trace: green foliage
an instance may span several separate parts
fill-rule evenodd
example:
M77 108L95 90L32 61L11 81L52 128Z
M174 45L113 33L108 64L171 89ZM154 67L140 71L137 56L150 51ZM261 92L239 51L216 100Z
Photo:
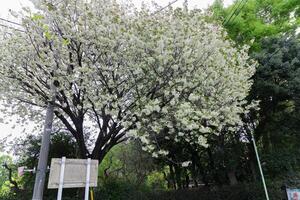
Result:
M217 0L210 9L213 11L214 18L220 22L220 23L224 22L224 25L229 34L232 39L237 41L241 43L251 44L253 50L260 50L260 40L265 37L272 36L287 32L294 29L299 26L300 22L300 5L298 0L252 0L244 1L238 0L232 5L227 8L222 7L222 3L220 3L220 0ZM234 15L229 19L233 12L237 8L236 15ZM294 14L295 19L291 16ZM251 41L254 39L253 45ZM243 5L245 1L247 3Z
M159 190L166 189L167 189L166 181L164 175L162 171L154 171L148 175L147 178L146 185L150 187L152 190L156 190L161 189Z
M120 144L114 147L106 156L101 163L99 169L99 177L101 183L108 179L122 179L135 184L138 185L144 184L146 180L149 173L155 170L156 166L155 166L153 158L146 152L142 151L141 146L137 141L131 141L124 144Z
M4 166L6 163L7 167L8 167L14 170L12 173L12 178L13 180L19 182L20 181L16 174L15 168L13 164L13 161L11 157L7 155L0 155L0 198L13 199L13 197L15 192L11 190L12 185L11 184L9 180L9 171Z
M115 146L106 156L101 163L99 167L99 176L100 180L104 180L110 171L115 174L111 174L111 175L118 176L119 169L123 168L122 163L118 155L120 154L123 148L120 146Z
M34 21L39 21L45 18L43 15L36 13L32 15L31 19Z
M300 152L298 148L297 149L293 149L287 148L288 149L279 148L269 153L263 154L262 153L263 167L267 178L274 180L289 181L293 182L294 181L300 183L299 179L300 171L300 157L299 159Z
M101 199L102 200L129 200L127 199L134 200L140 200L144 199L146 200L148 199L144 196L148 193L149 193L149 189L144 185L137 185L133 182L129 182L123 179L108 179L99 187L95 189L95 200Z
M95 199L108 200L125 200L129 199L138 200L144 199L147 200L149 195L151 194L151 190L161 190L166 188L164 176L160 167L153 162L155 162L152 157L141 149L141 144L137 141L132 140L124 144L120 144L114 147L104 158L99 168L99 187L95 188Z
M13 163L11 158L7 156L0 156L0 162L3 163L5 159L9 164L13 171L13 177L17 182L21 191L18 193L14 192L12 185L8 181L8 174L6 169L0 168L0 183L1 187L0 192L0 200L7 198L8 199L30 199L32 190L34 183L35 174L30 173L26 172L22 177L17 177L16 173L19 166L25 166L29 169L32 169L37 166L37 163L40 149L41 137L36 135L29 135L24 138L17 139L13 147L13 151L16 157L16 161ZM61 132L63 133L56 133L52 135L51 139L49 157L48 163L50 163L51 158L59 158L63 156L70 158L74 158L78 157L78 150L77 145L73 138L67 133ZM70 197L71 199L77 195L77 189L69 189L64 191L64 195L66 198ZM45 198L50 199L52 198L55 199L57 191L53 190L45 190Z
M300 104L299 96L300 86L300 62L299 58L300 52L300 45L299 38L292 36L279 38L270 38L263 40L262 45L263 49L261 52L254 54L259 64L256 75L254 77L255 80L251 94L251 98L255 98L260 100L260 123L257 129L256 134L258 138L262 137L262 145L266 152L279 151L286 152L285 149L292 152L297 148L300 142L298 135L300 128L299 114Z
M266 200L265 195L261 185L261 183L255 183L251 184L242 184L235 186L229 186L215 187L207 188L189 189L173 191L163 192L154 194L153 200L155 199L164 200L197 200L201 199L206 200ZM283 191L281 191L280 186L272 183L270 191L270 200L277 200L285 198Z
M245 141L250 140L249 131L253 129L255 134L265 174L270 180L285 181L288 176L289 181L294 181L296 176L291 176L299 173L299 163L298 154L300 122L299 108L300 66L299 56L300 54L300 46L299 37L296 36L293 30L299 27L300 17L300 5L298 0L248 0L243 7L243 1L236 1L231 7L224 8L221 1L215 1L215 4L210 8L213 12L213 18L221 23L224 22L224 26L229 35L229 37L241 44L251 44L252 56L259 64L256 73L253 77L254 83L248 99L260 101L260 108L259 112L252 111L244 119L244 136ZM215 148L212 152L215 163L221 162L227 154L229 159L225 159L225 165L232 163L236 163L238 167L236 174L240 180L250 180L241 177L251 177L250 170L252 171L252 175L257 173L256 167L247 167L256 164L253 150L250 145L241 146L236 140L231 140L233 149L226 147L226 142L219 154L217 150L221 145L214 142ZM241 6L239 12L229 20L231 13L239 5ZM257 180L257 175L252 178Z
M206 200L265 200L265 194L262 187L261 182L257 182L249 184L242 184L235 186L210 187L206 187L186 189L169 191L152 191L145 188L137 188L130 184L132 183L125 183L121 181L110 181L101 189L95 191L95 200L129 200L172 200L197 200L201 199ZM269 188L270 200L277 200L285 198L285 194L282 189L282 183L276 182L268 182Z
M2 165L5 163L11 163L12 160L10 156L6 155L0 155L0 184L1 188L2 188L4 184L7 180L8 176L7 174L7 170L5 170L5 169Z
M155 166L151 157L148 153L142 151L141 146L137 141L130 141L125 144L120 144L114 147L105 157L101 163L99 169L99 186L95 190L95 199L108 200L121 200L134 199L132 200L148 199L147 194L150 194L150 190L154 188L159 189L163 189L163 184L164 182L162 173L159 171L155 171ZM158 173L161 176L157 177Z

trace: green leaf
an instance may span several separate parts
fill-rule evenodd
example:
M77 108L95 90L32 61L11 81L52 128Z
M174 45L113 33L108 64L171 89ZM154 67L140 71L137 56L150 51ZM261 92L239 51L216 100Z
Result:
M70 40L68 39L63 39L63 45L69 45L70 44Z
M45 32L45 37L49 40L53 39L52 38L52 36L50 32L48 31Z
M44 19L44 16L40 14L35 13L36 14L32 14L34 15L30 18L34 21L38 21Z

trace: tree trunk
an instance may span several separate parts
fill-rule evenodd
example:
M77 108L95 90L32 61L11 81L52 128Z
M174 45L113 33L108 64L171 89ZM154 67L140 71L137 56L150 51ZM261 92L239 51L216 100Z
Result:
M218 185L222 185L222 183L218 174L214 169L216 169L213 157L212 152L210 148L207 148L207 151L209 160L210 170L213 170L213 176L214 180Z
M254 160L250 159L249 164L250 162L250 168L253 180L253 181L257 181L257 178L256 165Z
M256 157L254 152L254 148L253 147L252 142L247 145L249 153L248 155L249 159L249 164L252 176L253 181L257 181L257 176L256 165L257 167L256 163L257 165Z
M227 173L227 177L228 175L230 185L237 185L238 183L238 181L235 174L235 170L229 170Z
M196 165L196 163L199 158L197 158L196 153L197 152L193 152L192 155L192 164L191 175L194 183L194 187L198 187L198 183L197 180L198 176L196 175L198 175Z
M182 189L183 188L182 184L181 175L182 174L181 171L180 167L176 166L174 166L175 170L175 176L177 185L177 189Z
M185 183L186 188L189 188L189 185L190 179L188 174L186 170L186 174L185 179L186 185Z
M172 181L170 177L168 177L168 175L163 171L164 178L167 182L167 188L170 189L171 189L172 185Z
M200 171L200 173L202 177L202 182L206 185L204 186L209 186L209 184L206 173L202 166L200 162L197 164L197 165ZM196 180L195 181L197 184L198 187L198 184Z
M170 178L172 182L174 190L176 190L177 189L176 184L175 175L174 170L172 164L169 164L170 176Z

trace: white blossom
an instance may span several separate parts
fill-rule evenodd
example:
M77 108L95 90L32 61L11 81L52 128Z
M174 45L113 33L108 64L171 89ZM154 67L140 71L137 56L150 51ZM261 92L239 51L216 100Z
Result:
M146 145L156 145L150 141L167 128L168 137L175 142L185 141L203 146L208 146L204 134L211 134L219 131L226 126L240 123L240 115L255 105L245 108L245 99L252 85L251 77L254 73L256 64L248 59L248 47L236 48L234 43L226 39L226 32L217 25L206 22L203 13L184 10L175 11L171 9L150 17L150 13L145 9L140 12L134 11L126 5L119 5L114 1L107 0L91 1L77 0L79 1L61 1L51 6L40 4L40 12L36 13L29 11L23 15L22 21L25 33L16 32L9 36L5 35L0 41L0 61L1 99L22 117L26 116L40 121L41 112L53 95L49 85L56 84L55 114L62 124L72 128L75 136L81 130L76 117L82 119L81 127L91 127L98 138L110 136L100 149L110 145L105 144L113 141L118 136L119 142L127 135L137 137ZM167 154L162 148L161 154ZM154 151L153 156L159 156Z
M182 162L181 165L183 167L187 167L193 162L189 161L184 161L186 162Z

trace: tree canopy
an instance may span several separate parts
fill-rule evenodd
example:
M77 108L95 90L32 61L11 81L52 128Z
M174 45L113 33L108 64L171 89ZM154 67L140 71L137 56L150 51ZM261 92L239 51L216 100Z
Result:
M216 0L210 9L214 14L214 18L224 25L231 38L241 43L252 44L252 49L256 50L260 49L260 40L265 37L278 35L279 34L283 34L291 30L298 28L300 24L300 8L298 0L288 0L284 1L280 0L237 0L232 5L227 8L224 8L222 0Z
M74 136L79 146L82 158L88 156L101 161L106 153L115 145L125 140L129 130L151 128L150 130L157 133L167 127L170 134L182 134L172 129L172 123L190 134L189 141L197 143L204 143L201 134L211 133L213 129L220 130L225 125L232 125L240 122L240 114L246 111L245 100L252 83L250 79L255 70L255 62L248 62L247 47L236 49L232 41L224 39L225 34L220 26L206 22L202 13L185 10L167 10L152 16L146 8L139 12L126 5L120 5L113 1L105 0L101 1L63 1L57 4L53 3L41 4L39 13L33 13L25 10L22 21L25 32L16 32L11 35L4 35L1 45L0 71L2 84L3 99L14 108L14 112L24 116L37 116L50 100L53 94L51 84L55 85L55 116ZM147 135L135 134L133 130L131 134L146 139Z
M227 8L222 5L222 1L215 1L215 3L210 9L213 13L213 19L223 23L224 27L228 32L230 37L239 44L251 44L251 57L258 62L257 70L253 78L254 83L250 93L247 99L252 100L258 100L260 109L258 112L251 112L244 118L247 140L251 139L250 130L252 128L257 141L259 151L262 158L263 168L267 178L270 180L292 181L297 179L289 176L298 173L297 160L298 148L296 147L298 143L299 121L299 43L299 2L292 0L282 1L278 0L272 1L250 1L235 1L233 5ZM251 170L254 180L256 179L255 173L255 168L256 160L253 147L249 146L243 150L247 159L237 158L236 161L241 161L247 163ZM232 145L237 147L241 144L232 142ZM247 170L247 166L243 166L243 170ZM238 11L233 14L234 10Z

